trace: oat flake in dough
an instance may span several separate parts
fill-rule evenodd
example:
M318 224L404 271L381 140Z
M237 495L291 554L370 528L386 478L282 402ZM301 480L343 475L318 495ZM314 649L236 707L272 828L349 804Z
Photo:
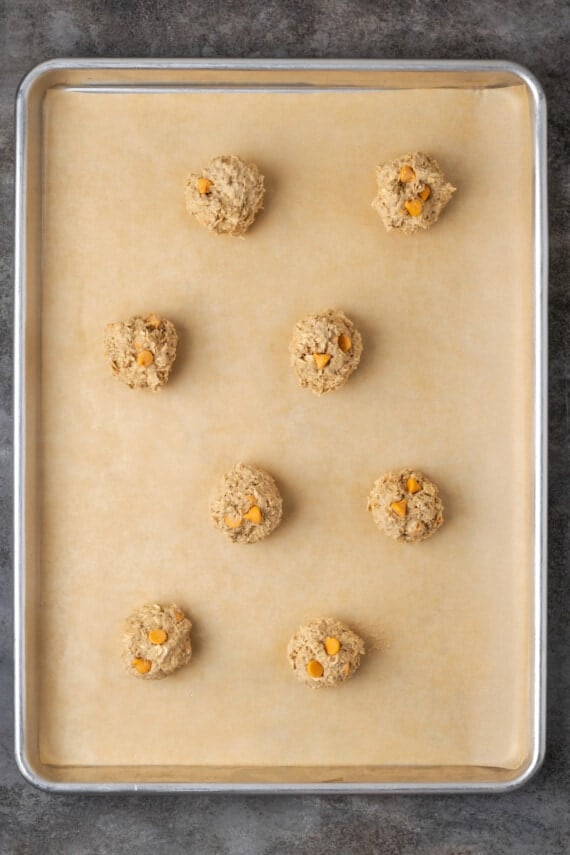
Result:
M177 332L172 322L153 314L144 317L134 316L127 321L107 324L105 339L105 353L109 360L113 374L130 388L148 388L155 392L167 383L175 359L178 340Z
M381 218L387 231L396 230L408 234L427 229L436 223L456 188L446 180L438 163L427 154L417 152L404 155L376 168L378 191L372 205Z
M343 386L359 364L362 352L362 343L361 336L351 320L341 311L330 309L325 312L307 315L296 324L289 348L291 364L302 387L311 389L314 393L321 395Z
M252 544L270 535L282 520L282 499L277 486L271 475L259 467L238 463L221 479L210 507L211 518L215 526L222 531L232 542Z
M337 686L351 678L360 666L360 657L365 654L365 646L362 639L339 620L332 618L319 618L304 625L293 635L288 644L287 652L290 665L298 680L311 688L316 688Z
M410 543L425 540L434 534L444 522L443 507L437 486L419 471L411 468L406 468L399 471L386 473L375 481L368 500L368 507L378 528L390 537L396 540Z
M257 214L262 207L265 192L264 177L254 163L247 164L235 155L214 157L201 173L193 173L188 176L185 189L186 206L189 213L193 215L199 223L209 230L219 234L238 236L244 235L254 221Z
M127 619L123 641L123 662L129 674L142 679L154 680L166 677L190 661L192 654L190 636L192 625L190 620L176 604L162 606L158 604L147 604L133 612Z

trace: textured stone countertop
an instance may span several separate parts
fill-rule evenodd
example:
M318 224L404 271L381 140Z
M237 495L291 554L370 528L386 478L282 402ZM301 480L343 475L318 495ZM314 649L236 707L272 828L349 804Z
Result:
M140 853L178 853L263 855L376 853L380 855L544 855L570 852L570 646L568 553L570 501L569 432L567 379L570 375L569 229L570 176L564 152L570 120L568 61L570 38L570 6L553 0L481 0L422 2L415 0L233 0L108 0L5 0L0 5L1 73L0 106L0 266L1 288L0 317L0 461L1 471L0 518L3 535L0 541L0 852L4 855L40 855ZM512 60L527 66L543 84L549 105L550 306L550 425L549 434L550 498L548 751L542 770L523 789L503 796L361 796L231 797L201 796L52 796L36 790L22 779L14 763L12 700L12 445L13 231L14 94L21 77L39 61L62 56L97 57L201 57L491 58ZM509 183L505 182L505 212L509 207Z

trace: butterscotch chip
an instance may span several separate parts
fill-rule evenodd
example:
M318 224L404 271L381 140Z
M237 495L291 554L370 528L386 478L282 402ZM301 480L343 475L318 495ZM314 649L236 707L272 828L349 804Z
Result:
M197 184L198 192L202 195L207 194L211 189L212 183L209 179L205 178L199 178Z
M421 490L421 485L415 478L411 477L406 480L406 492L413 494Z
M122 658L127 671L134 676L149 680L154 680L166 677L190 661L192 654L190 636L192 624L177 605L171 604L164 606L157 604L148 604L133 612L127 619L123 639Z
M409 215L413 217L419 217L422 212L422 202L418 197L417 199L405 200L404 206Z
M398 516L402 518L406 516L407 508L407 502L404 498L403 500L391 503L390 506L391 510Z
M314 353L313 357L316 366L318 370L324 369L325 366L329 363L331 359L331 355L327 353Z
M382 531L395 540L406 542L417 542L429 538L440 528L444 521L442 501L437 487L421 472L409 468L394 472L388 472L375 481L368 499L368 509L372 514L375 523Z
M210 505L210 512L213 523L234 543L254 543L270 535L282 520L282 499L276 483L270 474L256 466L239 463L224 475L217 487Z
M144 367L148 367L153 363L154 359L152 352L145 350L141 350L137 356L137 362L139 366Z
M134 316L126 321L107 324L105 340L105 353L109 360L113 374L130 388L148 388L155 392L167 383L175 359L178 340L177 332L172 322L153 314L144 317Z
M264 179L256 165L252 163L246 164L237 155L224 155L213 158L201 174L192 173L187 178L185 190L186 207L188 211L199 223L212 232L237 236L245 234L252 224L262 207L265 192Z
M306 669L309 676L313 679L322 677L324 672L324 668L322 664L316 660L310 660L307 664Z
M339 639L331 637L326 637L324 643L325 649L328 655L332 656L337 654L340 648L340 644Z
M362 351L362 342L360 334L350 319L340 311L331 309L325 312L307 315L296 324L289 348L291 364L302 387L307 388L320 395L341 387L358 367Z
M414 171L408 164L404 164L401 168L398 177L399 181L406 183L410 182L415 180L416 176Z
M376 172L378 191L372 205L379 215L387 231L398 230L408 234L427 229L436 223L455 191L455 187L447 181L437 161L421 151L404 155L377 167Z
M295 675L299 681L313 688L337 686L345 681L356 672L360 665L361 656L365 654L365 646L362 639L339 620L332 618L320 618L303 625L290 639L287 650L289 663Z
M243 518L249 521L255 525L260 525L262 520L262 513L260 509L257 505L254 505L244 514Z

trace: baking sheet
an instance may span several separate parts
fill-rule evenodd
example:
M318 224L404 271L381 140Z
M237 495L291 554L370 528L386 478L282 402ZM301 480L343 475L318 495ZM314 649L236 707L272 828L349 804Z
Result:
M300 778L318 779L318 768L378 766L521 766L530 751L529 697L532 461L531 445L532 355L531 130L527 90L519 86L479 91L85 93L52 89L45 99L41 418L42 507L39 748L42 762L55 766L224 766L293 768ZM186 174L224 151L256 161L267 179L266 208L244 241L206 234L185 212L182 188ZM374 165L413 148L433 153L458 190L437 228L411 239L385 232L370 203L375 193ZM362 331L365 350L360 368L344 389L320 400L298 387L288 364L287 347L294 322L305 313L336 306L349 313ZM195 656L189 669L155 685L127 679L118 657L122 618L145 601L172 601L187 609L194 623ZM101 352L105 323L151 310L172 318L181 332L181 347L171 382L160 395L137 394L113 380ZM208 520L208 497L220 474L238 460L259 463L275 475L285 499L285 522L271 538L250 548L227 543ZM367 493L379 473L408 464L424 469L442 488L448 522L433 540L412 548L393 543L376 531L366 511ZM303 620L330 613L345 620L365 637L369 650L357 678L337 692L311 692L293 681L285 657L286 641Z

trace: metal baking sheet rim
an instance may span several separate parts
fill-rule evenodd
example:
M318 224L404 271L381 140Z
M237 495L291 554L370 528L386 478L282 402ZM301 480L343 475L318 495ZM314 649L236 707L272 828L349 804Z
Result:
M545 747L546 647L547 391L547 268L546 100L541 86L531 72L517 64L504 61L343 60L137 59L58 59L42 63L31 70L21 83L16 99L14 380L14 599L15 681L15 757L22 775L32 784L46 791L60 793L89 792L97 793L124 792L164 793L168 792L270 794L336 793L340 794L505 792L521 787L538 771L544 759ZM27 131L27 110L32 89L51 73L70 71L189 71L306 72L325 71L399 73L479 74L492 76L510 75L528 87L533 108L533 154L534 326L533 453L534 461L533 532L533 627L531 705L532 723L532 753L524 770L511 780L499 782L350 782L281 783L243 782L66 782L50 780L37 773L30 760L26 729L28 702L26 687L26 595L30 579L26 574L25 551L27 533L26 452L25 412L26 396L26 250L27 246L26 207L27 172L26 157L30 141Z

